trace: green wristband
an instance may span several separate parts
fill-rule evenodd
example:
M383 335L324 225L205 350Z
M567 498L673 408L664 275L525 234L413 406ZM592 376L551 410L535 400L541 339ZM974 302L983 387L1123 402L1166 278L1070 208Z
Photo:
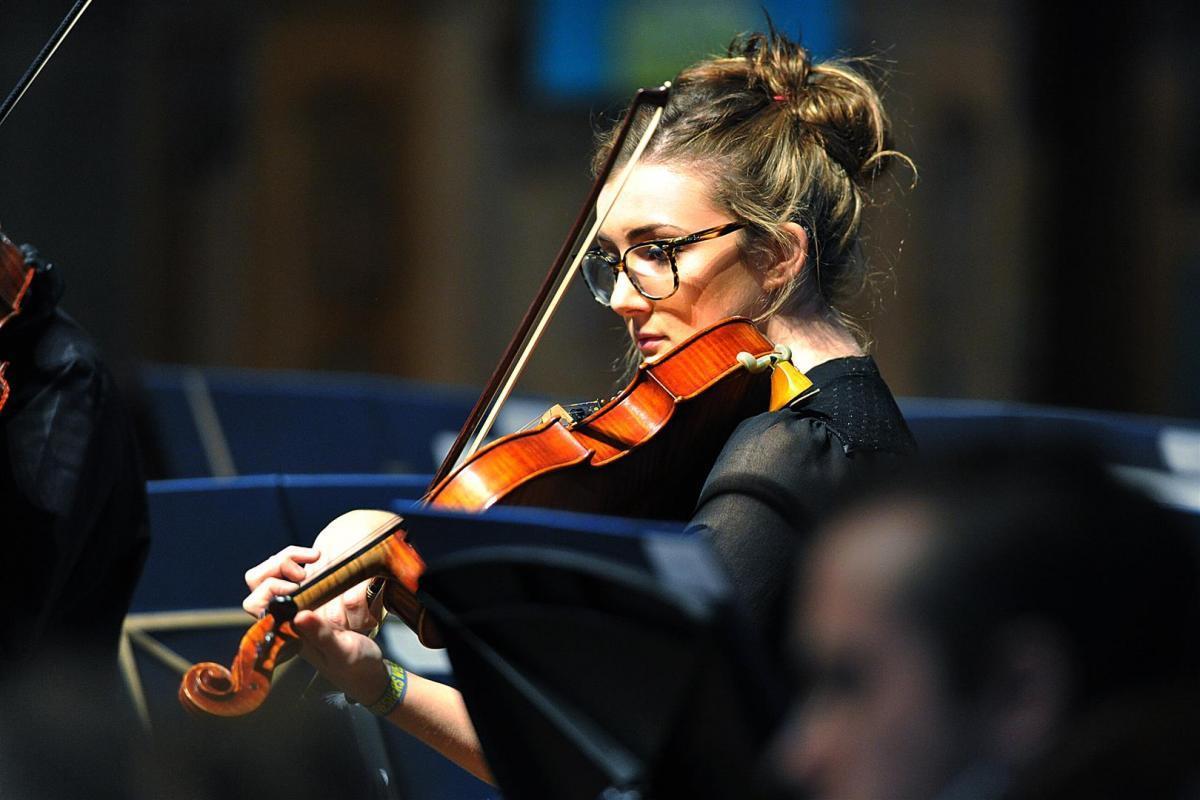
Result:
M382 717L386 717L403 702L407 690L408 674L404 667L384 658L383 662L388 678L388 685L382 696L372 703L363 706L373 713Z

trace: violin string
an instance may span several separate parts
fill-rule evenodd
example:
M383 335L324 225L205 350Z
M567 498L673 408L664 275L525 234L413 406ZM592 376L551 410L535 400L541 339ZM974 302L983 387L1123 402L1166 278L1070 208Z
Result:
M46 44L42 49L0 107L0 126L2 124L69 34L82 15L91 4L92 0L77 0L77 1Z
M591 228L582 240L570 265L559 281L552 298L543 311L523 347L519 356L510 369L486 416L475 433L474 437L459 459L459 464L471 457L479 448L490 431L500 410L523 372L524 367L577 272L586 253L587 245L593 240L619 198L625 184L642 155L659 123L664 109L661 105L655 109L645 132L638 143L618 181L614 195L610 201L597 216Z

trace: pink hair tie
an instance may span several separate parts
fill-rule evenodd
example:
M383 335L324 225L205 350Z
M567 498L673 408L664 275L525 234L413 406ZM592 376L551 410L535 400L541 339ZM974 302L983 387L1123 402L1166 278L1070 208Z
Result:
M772 96L772 100L776 102L780 102L785 101L789 99L789 95L783 94L777 94Z

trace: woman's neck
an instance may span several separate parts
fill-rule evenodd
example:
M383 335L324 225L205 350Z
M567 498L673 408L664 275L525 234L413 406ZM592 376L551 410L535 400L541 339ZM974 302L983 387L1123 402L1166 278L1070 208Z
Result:
M805 319L795 319L776 315L763 324L764 334L775 344L788 346L792 353L792 363L803 372L819 364L835 358L865 355L863 350L853 335L841 323L818 317L809 317Z

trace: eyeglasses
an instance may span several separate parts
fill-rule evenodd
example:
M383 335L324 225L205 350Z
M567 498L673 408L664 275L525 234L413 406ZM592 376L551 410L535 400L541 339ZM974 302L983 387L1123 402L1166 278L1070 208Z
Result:
M717 238L741 229L746 223L732 222L680 237L642 242L629 247L619 259L598 248L589 249L582 260L581 269L585 281L597 302L610 307L619 273L624 271L631 284L640 295L651 300L663 300L674 294L679 286L678 272L675 255L679 248L699 242Z

